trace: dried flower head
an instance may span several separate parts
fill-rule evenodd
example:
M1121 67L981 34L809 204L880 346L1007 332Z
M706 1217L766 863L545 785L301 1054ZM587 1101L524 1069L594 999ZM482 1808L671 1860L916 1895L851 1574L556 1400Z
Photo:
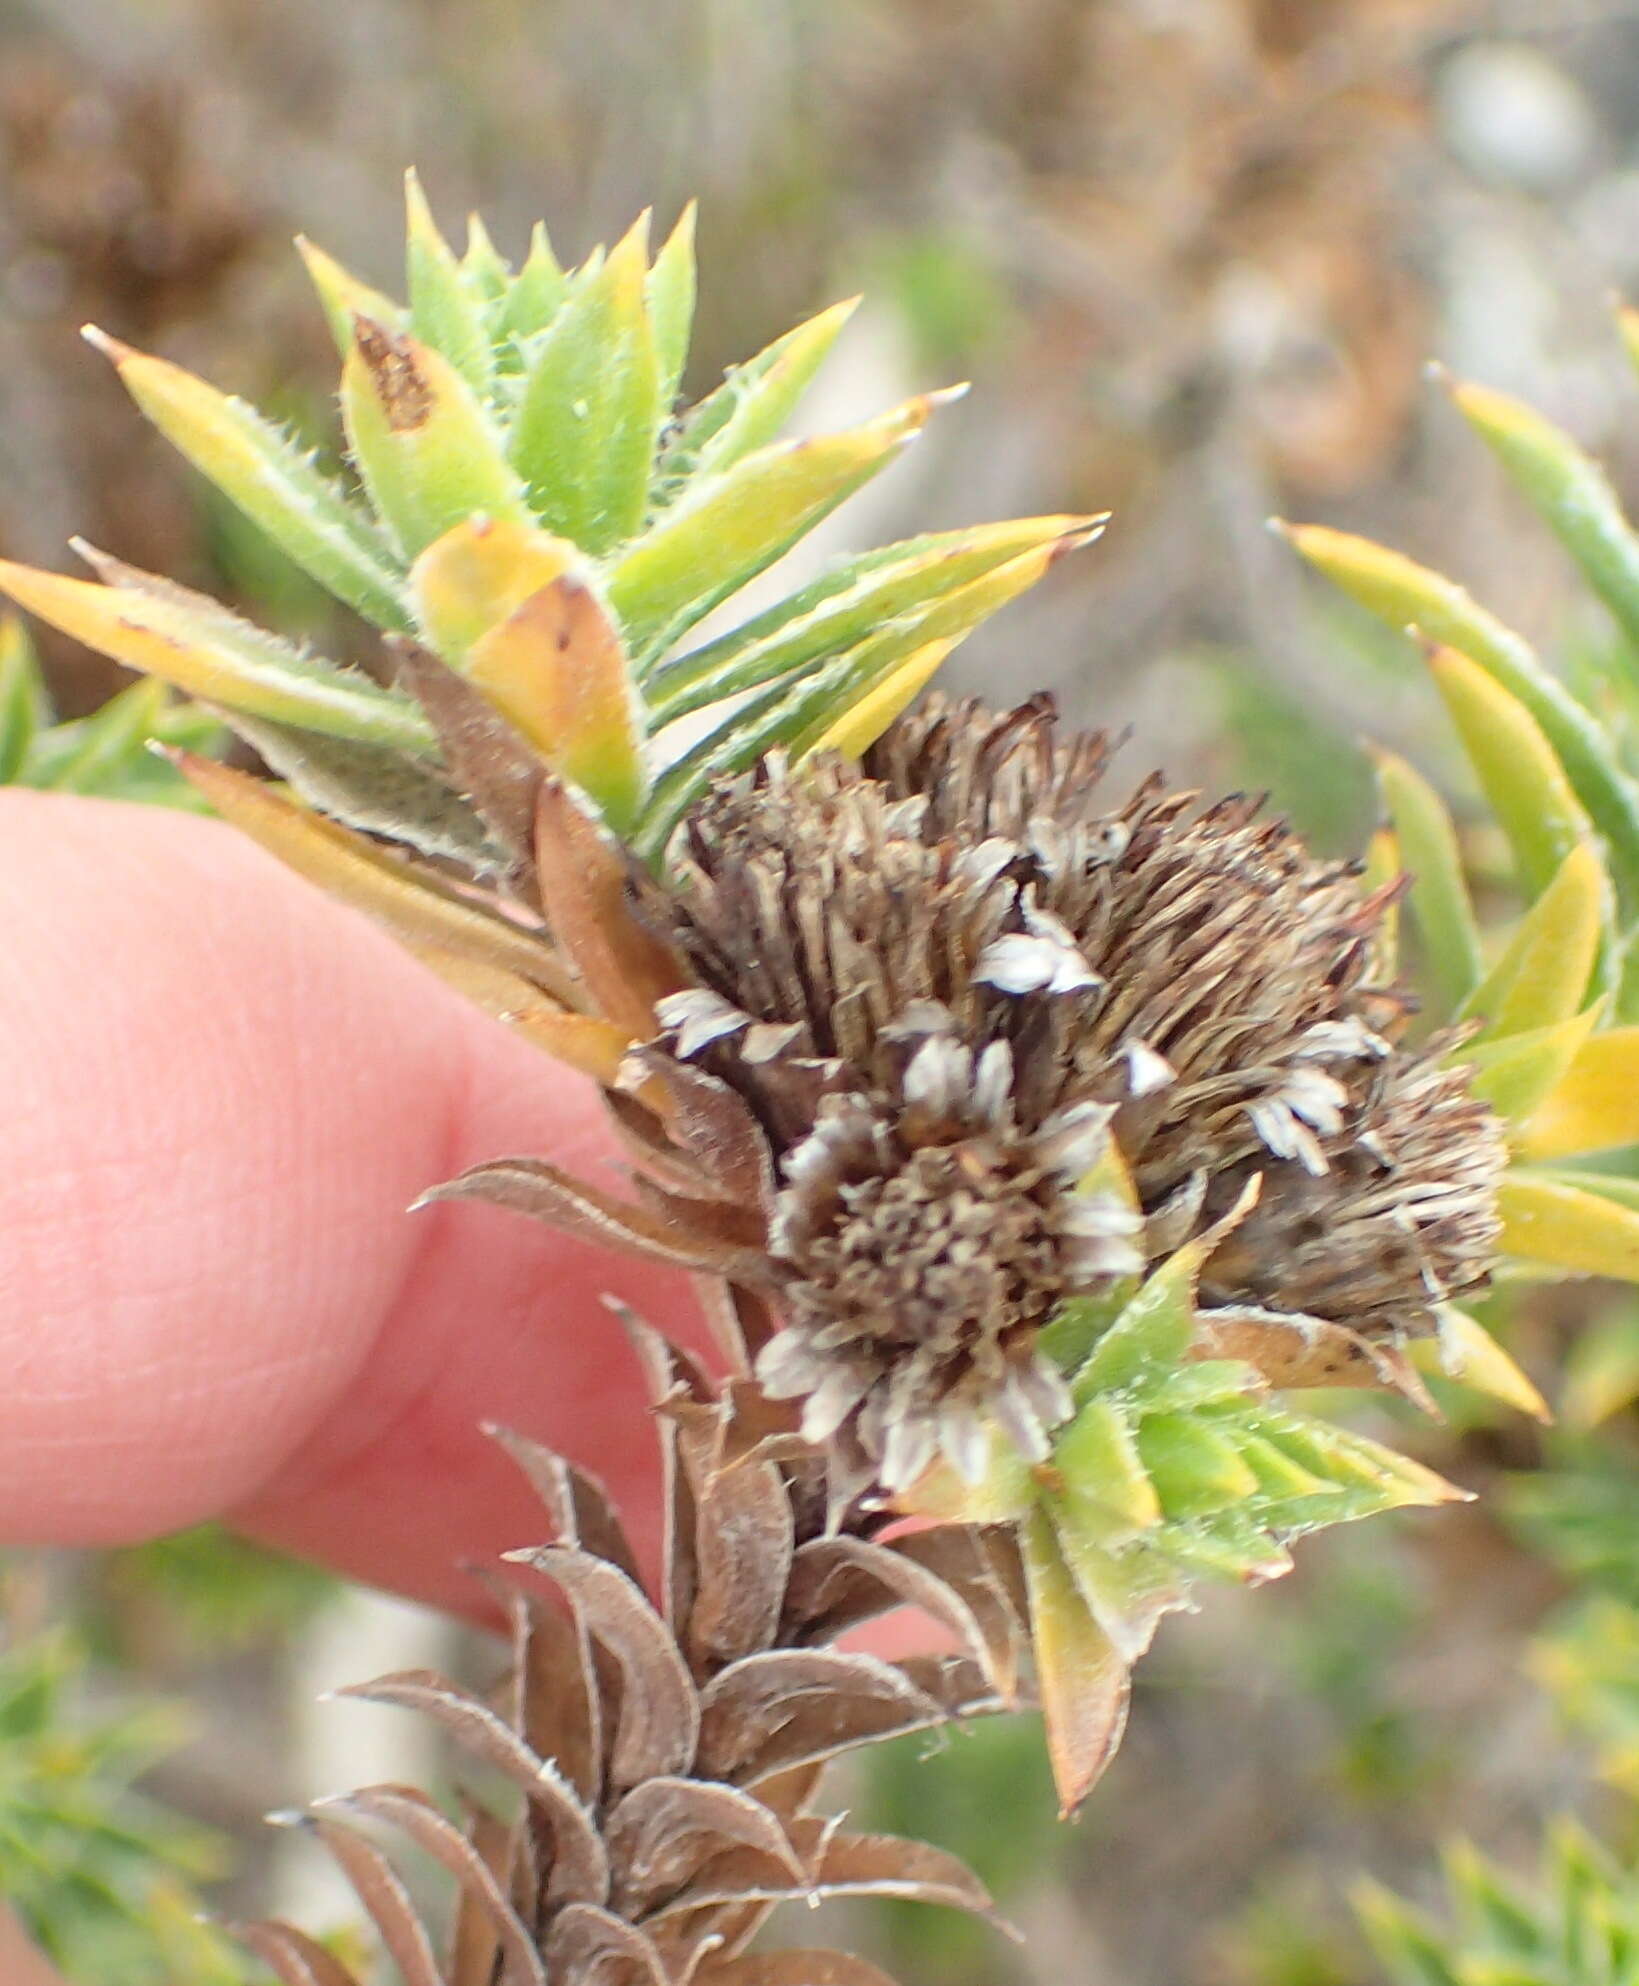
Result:
M1106 741L1061 735L1046 697L1004 714L935 702L897 725L858 767L832 758L793 769L777 757L712 796L688 822L672 888L643 891L644 915L667 931L695 983L657 1006L671 1055L704 1070L742 1098L770 1147L773 1185L764 1246L782 1329L763 1346L755 1369L769 1394L801 1398L808 1439L840 1437L889 1491L905 1488L940 1451L967 1475L983 1468L986 1429L997 1422L1036 1460L1070 1407L1063 1381L1036 1341L1064 1299L1113 1286L1224 1216L1258 1175L1259 1204L1206 1265L1203 1334L1279 1383L1404 1379L1400 1341L1433 1328L1434 1305L1483 1283L1498 1234L1495 1193L1505 1154L1490 1115L1436 1052L1399 1047L1404 1002L1371 979L1369 941L1385 900L1362 896L1349 866L1315 862L1284 827L1238 796L1203 811L1153 780L1109 811L1097 802Z

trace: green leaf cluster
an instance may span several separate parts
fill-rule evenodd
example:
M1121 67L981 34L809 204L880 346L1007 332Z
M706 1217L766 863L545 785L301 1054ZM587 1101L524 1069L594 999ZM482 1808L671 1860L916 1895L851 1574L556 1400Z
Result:
M514 270L474 217L462 254L445 240L412 173L407 184L406 305L395 303L304 243L304 255L342 356L341 406L351 477L340 482L274 421L168 363L93 332L142 410L231 504L302 572L388 636L415 638L471 680L557 773L572 780L615 829L657 859L682 813L711 782L775 747L861 749L906 704L954 644L1100 527L1094 518L1051 517L948 533L841 560L784 600L702 639L697 630L908 447L951 392L921 395L845 433L780 438L853 308L840 304L787 332L692 405L678 408L696 299L692 207L651 256L647 214L612 247L566 269L540 227ZM433 730L411 696L252 626L212 601L83 549L104 586L8 565L0 580L18 601L71 634L219 709L264 752L273 725L280 769L296 782L340 741L371 763L359 776L374 791L440 762ZM568 634L559 608L566 588L596 604Z

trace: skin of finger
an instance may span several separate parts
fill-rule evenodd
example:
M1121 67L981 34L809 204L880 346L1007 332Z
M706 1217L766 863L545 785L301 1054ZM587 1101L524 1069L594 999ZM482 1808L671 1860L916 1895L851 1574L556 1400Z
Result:
M157 810L11 791L0 794L0 1059L10 1090L0 1125L0 1534L12 1540L98 1543L139 1538L228 1512L263 1535L406 1590L453 1603L468 1590L455 1562L538 1536L541 1523L516 1475L476 1430L492 1418L564 1447L652 1509L649 1435L632 1364L596 1296L609 1287L668 1322L682 1304L675 1284L489 1208L450 1205L407 1217L410 1200L463 1165L515 1149L602 1164L594 1101L582 1086L441 987L381 936L219 825Z
M9 1986L67 1986L61 1975L44 1959L24 1936L14 1916L0 1902L0 1978Z

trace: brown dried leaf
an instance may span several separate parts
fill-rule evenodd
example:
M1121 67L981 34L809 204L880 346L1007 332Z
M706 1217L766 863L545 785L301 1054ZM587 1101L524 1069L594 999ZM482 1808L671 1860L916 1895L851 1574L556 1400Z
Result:
M615 1565L640 1584L637 1563L614 1506L603 1486L590 1475L543 1445L492 1422L483 1430L501 1445L523 1473L546 1510L558 1543L579 1547Z
M701 1713L692 1678L670 1631L635 1581L619 1569L575 1547L555 1545L507 1555L553 1579L563 1590L595 1639L613 1656L622 1671L623 1693L608 1760L613 1785L624 1790L656 1776L686 1772L694 1760Z
M821 1650L778 1650L748 1657L723 1671L702 1691L699 1768L706 1775L744 1784L811 1760L823 1760L858 1744L945 1722L945 1709L892 1666L872 1656Z
M600 1013L640 1040L655 1033L654 1003L689 984L686 969L670 945L636 918L628 903L626 862L622 855L561 782L547 776L538 793L534 841L543 906L556 940L568 955Z
M458 1892L455 1915L450 1936L447 1965L450 1986L494 1986L502 1946L488 1909L472 1889L464 1887ZM514 1829L501 1818L469 1800L463 1803L467 1833L476 1854L504 1894L514 1866ZM536 1885L528 1885L531 1896Z
M751 1370L753 1349L745 1329L745 1316L736 1287L720 1277L702 1274L693 1278L693 1286L714 1344L727 1368L736 1374L747 1374Z
M1343 1324L1315 1317L1295 1316L1248 1306L1222 1306L1198 1311L1198 1327L1189 1351L1192 1358L1237 1360L1252 1365L1271 1386L1279 1389L1316 1386L1404 1388L1389 1347L1379 1346Z
M549 1891L554 1898L599 1901L607 1895L609 1879L606 1853L591 1815L553 1761L537 1756L496 1713L431 1671L410 1671L340 1690L339 1695L414 1709L433 1719L464 1750L522 1789L552 1829L552 1856Z
M776 1189L767 1141L745 1102L724 1083L697 1066L646 1046L637 1046L625 1058L634 1079L624 1085L635 1090L642 1080L656 1096L655 1105L673 1138L699 1165L720 1196L744 1207L767 1212Z
M753 1380L732 1379L724 1389L727 1417L720 1449L720 1465L729 1469L749 1460L788 1460L813 1454L813 1447L800 1437L801 1402L771 1399Z
M1028 1604L1015 1540L1006 1528L941 1525L896 1539L890 1548L897 1556L921 1566L955 1592L970 1611L980 1634L980 1645L974 1649L1003 1700L1010 1705L1017 1697L1020 1673L1029 1647Z
M432 725L451 776L517 863L532 869L535 809L544 768L515 731L470 683L419 644L400 636L387 643L396 660L398 680L420 703Z
M654 1945L644 1934L606 1910L585 1904L573 1904L561 1912L553 1923L544 1952L552 1979L573 1981L575 1986L668 1986L665 1971Z
M379 1932L384 1946L407 1986L445 1986L428 1934L401 1879L380 1851L351 1829L311 1814L301 1824L328 1849Z
M644 1916L691 1886L699 1872L732 1847L760 1869L763 1883L780 1893L805 1880L805 1871L777 1817L751 1795L727 1785L670 1777L649 1781L628 1794L605 1824L605 1841L617 1876L613 1904L629 1916Z
M359 1986L352 1973L329 1952L299 1930L276 1921L264 1920L238 1923L224 1923L222 1930L263 1962L285 1986Z
M851 1628L901 1605L916 1607L948 1628L982 1661L988 1658L988 1645L974 1612L950 1581L894 1546L879 1545L860 1538L843 1536L811 1540L797 1551L787 1589L780 1637L783 1645L828 1645Z
M634 1168L664 1190L687 1200L712 1198L715 1189L696 1163L670 1142L660 1116L636 1098L609 1087L602 1101Z
M959 1859L926 1843L889 1835L847 1833L832 1829L829 1822L812 1819L797 1824L797 1832L810 1831L815 1847L816 1894L827 1895L847 1894L898 1897L920 1902L937 1903L994 1918L993 1899L974 1873Z
M694 1554L695 1524L693 1492L678 1456L678 1427L666 1404L679 1399L709 1397L709 1384L692 1361L617 1299L604 1299L621 1323L638 1357L652 1406L656 1409L655 1424L662 1465L663 1554L662 1571L662 1600L665 1619L676 1637L692 1610L696 1579Z
M1014 1707L999 1695L984 1664L967 1656L933 1653L901 1657L894 1665L911 1684L939 1705L948 1719L958 1719Z
M683 1444L696 1506L695 1540L696 1590L688 1621L685 1649L698 1670L714 1670L772 1646L779 1623L782 1600L793 1559L795 1528L790 1499L780 1470L771 1463L751 1460L725 1470L719 1460L724 1423L721 1411L713 1411L708 1447L683 1419Z
M517 1976L537 1986L547 1986L547 1978L532 1937L511 1906L499 1882L469 1840L419 1790L397 1785L378 1785L318 1803L321 1811L357 1814L395 1827L457 1880L463 1900L474 1899L485 1912Z
M810 1760L794 1767L783 1768L747 1784L749 1789L761 1803L787 1822L804 1812L816 1798L825 1777L826 1763L822 1760Z
M669 1216L605 1194L543 1160L514 1157L478 1165L423 1194L417 1205L462 1198L478 1199L537 1218L599 1246L620 1248L672 1266L727 1275L763 1270L763 1258L742 1247L712 1239Z
M766 1225L758 1211L739 1203L709 1196L697 1197L666 1191L640 1172L633 1175L632 1186L638 1202L692 1234L722 1249L735 1251L736 1274L747 1280L770 1284L774 1275L765 1255Z
M536 1756L553 1761L586 1806L595 1807L602 1791L600 1714L589 1642L565 1606L543 1599L482 1567L472 1567L472 1573L508 1615L511 1662L507 1683L506 1722Z

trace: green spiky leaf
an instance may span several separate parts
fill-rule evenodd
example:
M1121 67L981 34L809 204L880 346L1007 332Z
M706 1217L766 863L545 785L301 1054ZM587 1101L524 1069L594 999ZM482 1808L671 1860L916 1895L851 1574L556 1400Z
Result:
M662 402L656 327L647 305L646 219L626 235L594 273L578 277L541 340L523 388L510 446L511 459L528 487L530 506L542 525L598 555L632 538L644 520Z

